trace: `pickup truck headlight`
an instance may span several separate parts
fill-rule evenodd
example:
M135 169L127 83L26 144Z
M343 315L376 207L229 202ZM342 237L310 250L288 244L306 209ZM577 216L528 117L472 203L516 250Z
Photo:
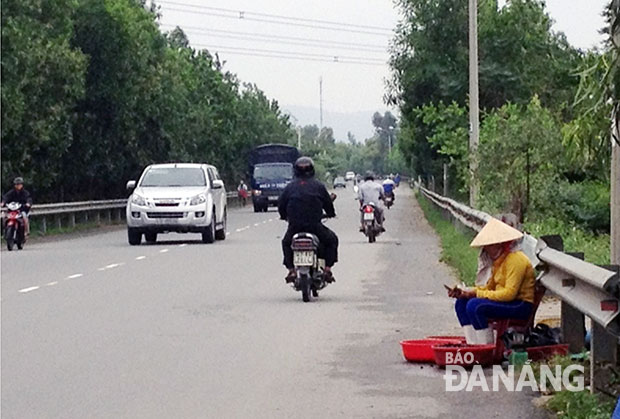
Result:
M145 198L137 194L133 194L132 197L132 203L133 203L139 206L147 206L147 203Z
M260 196L262 192L261 190L257 189L253 190L252 191L253 195L256 196Z
M190 203L192 206L201 204L206 202L206 197L204 194L200 194L191 198Z

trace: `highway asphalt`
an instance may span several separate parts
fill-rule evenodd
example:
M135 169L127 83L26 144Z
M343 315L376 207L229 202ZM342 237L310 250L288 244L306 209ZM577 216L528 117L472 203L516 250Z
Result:
M357 230L359 216L351 188L338 191L337 218L326 223L340 236L340 261L334 269L337 282L327 287L316 302L302 303L301 296L284 283L285 270L281 265L280 239L286 226L274 212L254 214L249 207L230 211L227 240L210 245L200 243L198 235L166 235L155 245L128 246L124 229L49 242L27 243L25 251L1 253L1 418L417 418L460 418L471 417L534 418L546 416L531 406L529 393L444 392L443 371L435 367L409 364L403 360L398 341L431 335L459 333L451 302L445 295L442 283L450 284L454 275L440 260L440 245L408 188L399 188L395 206L387 212L386 232L371 246Z

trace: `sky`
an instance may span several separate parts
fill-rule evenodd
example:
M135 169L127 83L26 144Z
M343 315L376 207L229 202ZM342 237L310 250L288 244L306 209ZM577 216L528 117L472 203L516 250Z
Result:
M225 68L237 74L242 81L255 83L271 98L277 99L281 107L294 116L293 122L303 125L313 123L319 125L319 85L322 78L324 126L333 126L337 139L345 139L349 129L360 139L372 136L371 116L374 111L384 111L388 109L384 103L385 80L391 74L387 65L390 31L398 22L399 14L391 0L169 0L160 0L162 30L169 30L178 25L184 29L193 46L199 48L206 47L213 52L219 51L220 58L225 61ZM577 47L585 49L598 45L604 39L598 32L604 23L601 13L607 0L547 0L548 12L555 21L554 29L565 33L569 42ZM336 25L316 22L317 20L341 23ZM277 18L273 15L300 19L294 20Z

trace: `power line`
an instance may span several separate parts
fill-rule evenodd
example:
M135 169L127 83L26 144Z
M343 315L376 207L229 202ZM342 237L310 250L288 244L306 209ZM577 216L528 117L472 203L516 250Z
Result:
M333 27L291 22L281 21L259 18L248 17L242 12L237 16L199 10L192 10L167 7L166 10L189 13L193 13L210 16L220 17L239 20L244 20L261 22L285 25L297 27L305 27L315 29L319 29L342 32L356 33L380 36L389 36L389 33L381 33L374 31L366 31L354 29L348 29L344 27Z
M262 34L254 32L232 31L214 29L191 26L184 26L168 24L161 24L161 26L174 28L179 27L184 31L188 33L196 33L215 34L212 36L226 37L222 35L214 35L217 34L226 34L231 36L226 36L231 38L253 40L276 42L286 43L311 46L340 47L346 49L355 49L382 52L387 51L387 46L375 44L367 44L335 41L312 38L286 36L282 36L271 34ZM305 43L285 42L283 41L300 41ZM311 45L315 43L318 45Z
M234 55L248 56L268 58L274 58L296 60L302 61L319 62L323 62L341 64L368 65L366 66L381 66L385 64L376 62L351 61L349 60L344 61L340 60L315 58L300 56L289 56L273 54L254 53L235 51L228 51L223 49L216 52Z
M204 10L210 10L219 12L232 13L237 14L238 18L247 18L246 15L252 15L269 18L295 21L300 22L317 23L327 25L335 25L339 27L344 26L377 31L392 32L392 28L381 27L369 25L362 25L350 23L334 21L313 19L264 13L258 12L253 12L208 6L192 4L180 2L176 2L165 0L160 0L159 3L168 4L179 6L196 8Z
M345 60L349 60L373 62L379 64L385 64L387 61L379 58L369 57L346 56L322 54L293 52L261 49L240 47L222 46L199 44L193 44L196 46L215 49L223 49L252 52L275 54L279 54L287 56L300 56L316 58L331 59L334 61Z

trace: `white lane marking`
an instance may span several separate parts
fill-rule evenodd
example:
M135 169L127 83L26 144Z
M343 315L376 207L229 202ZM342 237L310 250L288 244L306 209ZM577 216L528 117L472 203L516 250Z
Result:
M110 264L106 266L105 265L105 269L112 269L117 267L121 265L120 263L112 263L114 264Z
M183 247L187 246L187 245L185 242L184 244L180 244L179 247Z
M104 268L98 268L98 271L104 271L107 269L103 267Z
M49 286L57 285L58 283L58 281L52 281L54 282L50 282L44 285Z
M273 219L269 219L268 222L273 222Z
M78 274L74 274L67 277L66 279L73 279L78 278L83 276L83 274L79 273Z
M267 220L265 220L261 223L264 224L268 223L267 222Z
M136 260L142 260L146 259L146 256L139 256L134 259Z
M256 227L260 225L260 223L255 223L254 226Z
M32 286L34 287L30 287L19 290L18 292L23 293L25 293L36 290L40 288L39 286Z
M160 250L160 253L165 253L169 251L169 249L164 249Z
M227 232L226 234L228 237L231 233L232 232Z
M236 229L236 232L242 232L251 228L250 227L249 225L247 226L246 226L242 228Z

